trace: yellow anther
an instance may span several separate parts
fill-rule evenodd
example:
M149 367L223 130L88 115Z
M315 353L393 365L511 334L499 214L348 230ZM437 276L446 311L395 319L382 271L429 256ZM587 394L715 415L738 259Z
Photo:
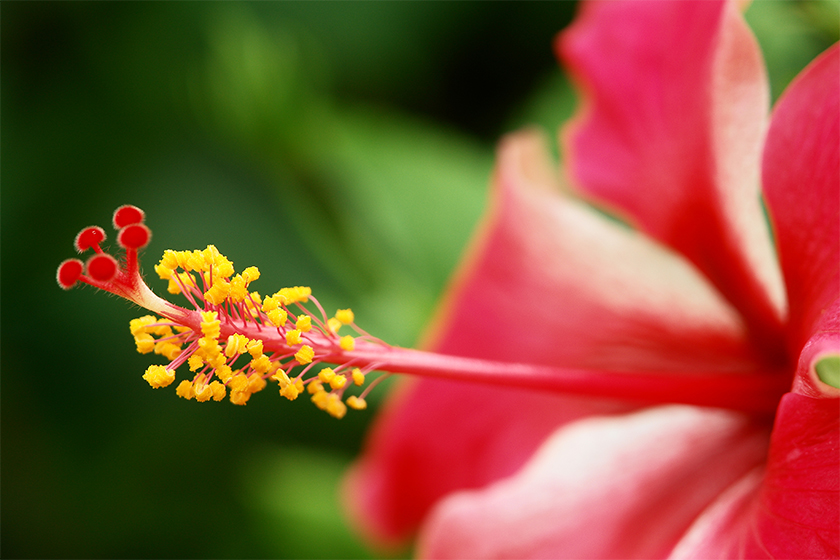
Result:
M350 335L345 336L341 337L339 344L342 349L346 351L353 351L355 347L355 342L354 338Z
M248 378L245 374L239 373L231 378L228 385L233 392L238 392L245 391L248 386Z
M204 363L203 359L199 355L193 354L188 360L188 365L191 372L194 372L201 368Z
M324 368L319 372L318 377L319 381L323 383L329 383L334 378L336 374L332 368Z
M346 382L346 377L343 375L335 375L329 382L330 387L335 390L340 389L345 386Z
M334 317L344 325L348 325L354 323L354 314L352 310L348 308L349 309L338 309Z
M146 330L151 333L160 337L167 337L172 336L173 332L171 327L168 325L159 325L155 326L149 326Z
M337 333L342 325L341 321L333 317L328 319L327 324L329 330L333 333Z
M194 388L195 397L198 402L205 402L209 400L213 397L213 389L208 385L204 384L204 378L196 381Z
M161 259L158 266L164 267L173 270L179 266L178 258L177 257L176 252L170 249L165 250Z
M198 340L199 349L198 351L203 358L209 363L211 359L215 358L220 355L220 350L218 342L215 338L204 337Z
M308 299L311 294L311 290L309 287L298 286L294 287L283 288L274 296L279 295L285 298L285 304L298 303L304 303L308 302Z
M367 404L365 400L354 396L350 396L346 401L346 405L356 410L363 410L367 408Z
M297 319L295 325L297 329L303 332L308 332L312 329L311 320L311 316L301 314Z
M222 280L214 279L213 285L204 294L204 298L211 303L215 305L220 305L223 303L230 293L230 284Z
M313 395L319 392L324 391L323 387L320 381L315 379L307 384L307 389L309 393Z
M220 335L220 328L221 322L219 321L217 312L213 311L206 312L201 312L202 320L200 326L203 334L207 337L215 339L218 339Z
M186 271L207 271L209 267L203 256L201 251L195 250L197 251L186 251L185 256L186 264L181 266Z
M295 355L295 359L300 365L304 365L312 362L314 355L314 351L312 347L308 345L303 345L299 351Z
M208 357L206 361L212 368L217 369L225 365L226 361L225 357L221 353L217 352L212 355Z
M326 391L320 390L312 393L311 400L318 408L322 410L326 410L328 405L329 395Z
M253 370L260 374L263 374L268 372L272 365L269 357L265 355L261 355L261 356L252 360L250 364Z
M256 280L260 277L260 273L259 269L255 266L249 266L243 270L241 275L247 283L252 282Z
M193 386L191 382L186 380L183 380L176 389L176 394L180 397L189 400L194 397L194 393Z
M159 321L159 319L152 315L148 315L133 319L130 322L130 331L132 335L136 336L142 333L146 333L147 331L146 327L151 324L155 323Z
M246 405L252 394L248 391L233 391L230 395L230 402L237 405Z
M280 306L280 304L275 297L271 296L267 296L263 301L262 306L262 311L267 312L278 309Z
M224 364L214 370L216 375L223 383L227 383L231 378L233 374L231 367L225 364Z
M281 370L272 375L270 378L278 382L279 386L282 388L292 383L291 379L290 379L285 371Z
M151 365L146 371L142 377L154 388L159 388L168 386L175 380L175 373L160 365Z
M301 343L301 330L294 329L287 332L285 337L288 345L293 346Z
M354 384L358 386L362 386L365 381L365 376L359 368L354 368L352 371L352 377Z
M226 388L223 384L218 381L214 381L208 386L212 391L212 397L216 402L223 400L226 395Z
M241 334L234 334L229 336L227 342L224 353L229 358L246 351L249 340L247 337Z
M174 342L166 341L164 342L158 342L155 344L154 351L157 354L165 356L167 359L172 360L179 356L182 350L179 345L172 343Z
M280 309L274 309L267 312L267 316L272 325L279 327L283 326L286 322L287 318L287 311Z
M203 259L200 270L208 271L212 265L214 277L227 278L231 276L234 272L233 264L227 258L220 254L215 245L208 245L204 251L195 251L196 260Z
M235 302L244 302L248 295L248 292L245 279L240 275L236 275L230 280L229 287L229 298Z
M193 251L174 251L174 257L177 263L177 266L187 272L194 270L193 266L191 264L194 260Z
M247 346L247 350L253 358L258 358L263 355L263 344L262 340L255 339L248 342Z
M252 393L258 392L262 390L266 387L267 383L261 376L257 375L253 375L248 378L248 391Z
M150 334L144 333L139 334L135 335L135 341L138 353L145 354L153 351L156 343L154 338Z
M328 396L326 410L330 415L338 419L342 418L346 415L347 409L346 405L341 401L337 394L329 394Z
M161 279L165 279L166 280L170 279L174 272L174 267L172 268L168 267L161 263L154 266L154 269Z
M289 400L295 400L303 390L302 382L297 383L301 383L300 386L297 384L289 383L284 386L280 389L280 395L284 396Z

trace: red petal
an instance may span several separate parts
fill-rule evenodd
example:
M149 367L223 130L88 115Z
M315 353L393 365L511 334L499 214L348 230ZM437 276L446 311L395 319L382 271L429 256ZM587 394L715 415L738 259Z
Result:
M840 47L835 45L805 69L789 87L775 108L765 150L763 176L765 194L775 232L790 304L791 344L796 355L825 309L840 293L840 172Z
M395 546L412 535L434 504L449 493L468 488L479 488L514 473L558 426L586 415L627 411L629 406L601 400L596 401L580 398L566 398L537 392L495 389L468 383L423 380L402 386L400 395L392 395L387 408L381 412L368 437L363 455L350 472L344 486L349 517L365 537L381 546Z
M420 538L420 556L437 558L665 558L693 519L723 490L763 460L768 433L736 414L704 409L674 406L651 409L621 417L584 419L557 431L518 474L480 491L452 494L434 510Z
M508 361L574 366L650 369L753 368L735 316L691 268L674 255L636 234L560 196L538 135L526 133L508 138L501 147L495 183L495 201L478 248L462 270L443 313L435 347L441 352ZM515 472L555 427L584 415L627 410L625 405L426 380L415 383L378 418L363 455L348 483L353 518L378 540L392 541L409 535L437 500L457 489L479 487Z
M433 347L440 352L489 359L572 367L632 370L670 370L753 369L755 365L737 315L693 268L675 254L560 194L556 176L548 161L541 137L531 131L507 137L499 150L493 205L479 246L463 268L442 309Z
M751 474L722 496L717 503L701 516L674 552L673 558L838 558L840 554L840 399L818 399L790 392L781 402L772 438L768 466L763 478L761 471Z
M768 104L768 90L759 48L734 3L715 2L613 1L586 3L576 21L557 43L560 53L584 91L585 107L566 136L571 169L581 188L628 218L642 229L686 255L746 318L755 338L767 351L775 350L780 339L783 291L759 200L759 165Z

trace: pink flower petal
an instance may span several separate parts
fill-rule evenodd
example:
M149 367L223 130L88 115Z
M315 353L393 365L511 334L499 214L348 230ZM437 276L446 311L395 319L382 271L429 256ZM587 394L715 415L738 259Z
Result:
M441 352L508 361L574 366L658 370L711 368L733 370L755 368L736 316L691 267L669 251L561 196L538 134L524 133L507 138L500 149L492 210L472 257L467 261L441 315L434 348ZM362 457L347 482L348 505L365 533L382 542L393 542L410 535L436 500L457 489L479 487L515 472L550 433L562 424L585 415L629 410L627 405L446 382L422 380L413 384L380 415Z
M753 472L721 496L719 500L702 515L675 550L672 559L748 558L840 558L840 434L840 399L814 398L789 392L782 400L773 433L767 470Z
M556 174L548 160L540 134L525 131L506 138L500 148L494 182L494 199L479 245L461 271L442 308L431 346L439 352L489 359L560 366L631 370L664 370L755 369L755 360L747 345L741 320L700 275L677 255L637 233L615 223L561 194Z
M771 220L774 225L781 263L786 282L790 304L792 349L796 355L825 309L840 293L840 173L840 47L835 45L805 69L780 99L774 111L764 156L763 183Z
M756 341L767 351L773 351L781 339L781 317L784 306L783 288L759 201L759 163L768 107L768 92L760 50L734 3L716 1L686 2L611 1L586 3L577 19L557 44L560 54L583 89L585 104L573 127L565 132L572 174L585 192L616 210L645 231L686 255L745 317Z
M364 453L345 478L344 494L348 517L366 539L382 548L396 547L412 536L433 505L447 494L466 488L479 488L515 472L559 425L589 414L603 414L628 411L629 405L606 401L548 395L538 392L497 389L475 384L428 380L406 383L396 395L390 395L388 405L381 413L368 435Z
M481 491L464 491L449 496L434 510L421 535L419 555L430 558L664 558L694 519L719 493L762 461L766 448L767 432L737 414L690 407L671 406L654 408L626 416L591 418L570 424L555 433L520 472Z

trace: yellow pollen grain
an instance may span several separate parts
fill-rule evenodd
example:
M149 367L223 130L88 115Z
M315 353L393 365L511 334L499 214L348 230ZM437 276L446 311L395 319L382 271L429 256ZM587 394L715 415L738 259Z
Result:
M143 376L143 379L147 381L153 388L159 388L168 386L174 381L175 377L174 371L169 370L163 366L157 365L151 365L146 371Z
M214 381L208 386L212 391L212 397L216 402L223 400L226 395L226 388L223 384L218 381Z
M350 335L345 336L341 337L339 344L342 349L346 351L353 351L355 348L355 342L354 338Z
M307 390L310 394L316 394L316 393L324 391L322 384L319 380L316 379L308 383Z
M318 378L320 382L324 383L328 383L334 378L336 374L332 368L323 368L318 374Z
M249 266L243 270L241 275L245 280L248 283L252 282L260 278L260 273L259 269L255 266Z
M295 355L295 359L300 365L304 365L312 362L314 355L314 351L312 347L308 345L303 345L299 351Z
M356 410L363 410L367 408L367 404L365 400L354 396L350 396L346 401L347 406Z
M307 315L300 315L297 319L295 325L297 329L303 332L308 332L312 329L311 321L311 317Z
M233 391L230 395L230 402L236 405L246 405L252 394L248 391Z
M247 345L247 350L253 358L258 358L263 355L263 344L262 340L252 339Z
M252 360L250 364L252 368L255 371L260 374L267 373L271 367L271 362L268 356L262 354L261 356Z
M262 390L267 386L267 382L259 375L251 375L248 380L248 386L247 390L252 393L258 392Z
M330 378L329 384L332 389L336 390L340 389L344 387L346 383L346 377L342 375L335 375L331 380Z
M276 327L281 327L286 323L287 317L287 311L280 309L272 309L266 313L268 318L272 325Z
M230 358L245 351L250 340L245 336L241 334L233 334L228 337L227 343L225 349L225 355Z
M203 359L199 356L194 354L188 359L188 365L191 372L194 372L201 368L204 363Z
M334 317L344 325L348 325L354 323L354 314L352 310L348 308L349 309L338 309Z
M186 380L183 380L176 389L176 393L179 397L184 398L188 400L192 399L194 396L193 386L191 382Z
M149 353L153 351L156 343L154 338L150 334L146 333L141 333L135 336L135 342L138 353L144 354Z
M288 345L293 346L301 343L301 330L294 329L287 332L285 337Z
M352 371L352 378L355 385L360 386L364 384L365 380L365 376L359 368L354 368Z

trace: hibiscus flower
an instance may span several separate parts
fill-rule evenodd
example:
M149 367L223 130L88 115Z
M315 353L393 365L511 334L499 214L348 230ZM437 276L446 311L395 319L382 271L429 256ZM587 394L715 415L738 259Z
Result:
M506 137L499 150L489 213L442 306L428 347L443 354L589 371L592 397L477 385L459 381L424 379L406 382L381 413L346 484L351 517L372 540L383 543L403 542L419 529L420 557L566 557L581 558L840 557L840 392L837 379L840 357L840 54L836 44L801 73L770 112L767 81L760 51L735 2L625 2L585 3L575 23L557 39L558 52L582 90L583 108L563 135L567 168L580 200L564 189L538 134L529 130ZM720 373L719 394L730 394L744 411L681 405L642 406L620 396L624 381L666 372L685 380L700 372ZM739 392L734 383L764 377L771 399ZM687 402L676 382L662 388L661 402ZM590 202L634 225L632 229L592 209Z

